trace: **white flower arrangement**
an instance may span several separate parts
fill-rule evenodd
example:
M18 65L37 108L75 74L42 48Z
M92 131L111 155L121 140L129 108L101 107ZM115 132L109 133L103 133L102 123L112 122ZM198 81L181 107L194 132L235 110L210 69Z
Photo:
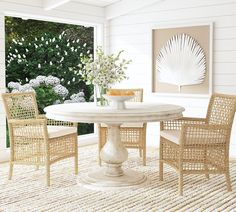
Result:
M121 81L128 78L126 75L125 71L127 70L127 65L132 61L130 60L120 59L120 56L123 51L121 51L116 55L112 54L110 55L106 55L99 46L96 50L96 57L94 60L92 55L91 55L87 58L82 59L82 63L80 66L84 65L81 73L84 78L87 82L89 84L93 84L103 88L108 88L113 84Z

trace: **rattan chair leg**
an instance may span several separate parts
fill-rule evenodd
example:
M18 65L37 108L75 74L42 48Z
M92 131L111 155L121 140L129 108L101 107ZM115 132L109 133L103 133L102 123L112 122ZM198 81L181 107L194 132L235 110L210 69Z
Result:
M102 164L101 158L100 155L101 148L99 146L98 151L98 161L100 167Z
M225 174L226 181L227 185L227 189L228 191L232 191L231 183L229 169Z
M207 151L205 148L204 153L204 168L206 172L208 171L207 158ZM206 173L205 176L208 180L210 178L208 173Z
M162 181L163 181L163 154L162 143L160 139L159 156L159 180ZM159 138L161 139L163 138Z
M204 166L204 168L207 173L208 170L208 166L205 161ZM207 174L206 172L205 176L209 181L209 177L210 179L208 172Z
M10 162L9 173L8 179L11 180L12 179L13 169L13 164L14 163Z
M50 165L48 164L46 164L46 178L47 186L50 186Z
M75 175L78 175L78 147L77 134L75 136L75 151L74 164L75 168L74 166L75 170Z
M143 165L146 166L146 146L144 146L143 151Z
M179 195L182 196L183 196L183 174L180 170L179 175Z
M163 181L163 161L161 160L159 160L159 181Z
M139 156L142 157L142 150L140 146L139 149Z
M75 175L78 175L78 157L79 156L75 155L74 160L74 167L75 171L74 169Z

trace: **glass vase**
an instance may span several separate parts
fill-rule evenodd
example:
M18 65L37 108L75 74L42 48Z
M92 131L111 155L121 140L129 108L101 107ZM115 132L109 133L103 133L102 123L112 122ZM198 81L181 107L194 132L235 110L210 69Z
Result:
M107 101L103 96L103 94L106 94L107 90L108 89L100 86L95 86L95 96L94 94L95 98L95 101L97 106L106 106L108 104Z

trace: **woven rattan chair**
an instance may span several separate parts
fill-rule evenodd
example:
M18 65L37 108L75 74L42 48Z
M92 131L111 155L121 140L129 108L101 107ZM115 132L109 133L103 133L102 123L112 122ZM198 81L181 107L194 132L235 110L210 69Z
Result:
M177 120L161 122L160 143L160 180L163 181L163 163L166 163L176 169L179 175L179 194L183 196L183 175L192 174L205 174L209 180L209 174L225 174L228 191L231 191L231 186L229 168L229 145L232 125L236 108L236 96L221 94L213 94L210 100L206 118L182 118Z
M147 124L145 123L125 123L127 124L122 124L120 128L121 140L126 148L135 148L139 149L139 154L143 161L143 165L146 165L146 128ZM100 151L106 142L107 138L107 129L106 125L102 124L98 124L99 130L99 165L101 165L100 152ZM129 91L133 91L135 95L136 96L129 101L138 102L142 102L143 100L143 89L139 88L135 89L122 89L120 90Z
M75 174L78 174L78 163L77 140L77 124L68 122L57 121L48 119L43 115L39 115L35 95L34 93L10 93L6 94L2 94L4 104L8 122L10 141L10 164L9 179L12 179L13 165L16 164L32 165L41 166L46 166L46 177L47 185L50 186L50 166L54 163L65 158L74 157Z

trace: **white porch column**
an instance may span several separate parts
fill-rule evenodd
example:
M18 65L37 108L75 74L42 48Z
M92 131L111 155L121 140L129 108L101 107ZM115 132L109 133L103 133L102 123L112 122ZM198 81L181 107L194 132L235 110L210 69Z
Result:
M4 14L1 10L0 12L0 92L1 94L5 92L5 81L6 77L5 72L5 25ZM0 96L0 161L3 161L8 159L8 156L6 148L6 119L4 110L3 105L2 99Z

